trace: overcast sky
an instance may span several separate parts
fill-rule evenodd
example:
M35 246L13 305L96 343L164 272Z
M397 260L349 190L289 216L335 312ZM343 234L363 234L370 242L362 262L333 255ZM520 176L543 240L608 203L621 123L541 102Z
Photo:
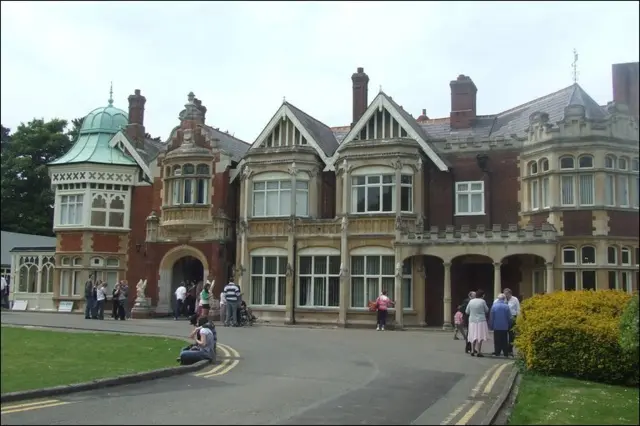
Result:
M1 118L3 126L12 128L35 117L73 119L107 104L109 85L113 80L115 106L127 110L127 96L139 88L147 98L145 121L147 132L166 139L186 101L188 92L192 90L208 109L207 122L252 143L284 99L332 127L351 123L351 74L361 65L370 76L369 97L370 102L381 87L416 118L424 107L432 118L448 115L450 107L449 81L461 73L471 76L478 88L478 113L493 114L572 84L572 49L579 51L579 82L600 105L611 99L611 63L638 61L639 2L441 2L185 2L1 2Z

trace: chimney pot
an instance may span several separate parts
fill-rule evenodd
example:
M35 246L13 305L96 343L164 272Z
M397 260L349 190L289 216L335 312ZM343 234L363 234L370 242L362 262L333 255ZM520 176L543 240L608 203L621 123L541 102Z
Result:
M135 89L134 94L137 96L139 96L141 93L140 89Z
M451 96L450 128L454 129L467 129L472 127L477 115L476 101L477 99L477 88L470 77L460 74L457 79L450 82Z
M426 109L422 109L422 115L425 115L426 117Z
M357 67L357 73L352 74L352 96L353 120L351 126L353 127L358 120L362 117L368 106L368 87L369 77L364 71L363 67Z
M639 80L640 62L634 62L632 63L612 64L612 74L613 102L620 104L624 104L628 107L629 115L636 118L640 117L639 105L640 101L639 86Z
M362 67L358 67L357 69L357 73L362 73L364 72L364 68Z
M146 98L141 95L140 89L135 89L133 95L128 96L129 107L128 116L129 124L126 129L127 137L136 142L136 148L142 148L142 142L145 138L144 115L144 111L146 102Z

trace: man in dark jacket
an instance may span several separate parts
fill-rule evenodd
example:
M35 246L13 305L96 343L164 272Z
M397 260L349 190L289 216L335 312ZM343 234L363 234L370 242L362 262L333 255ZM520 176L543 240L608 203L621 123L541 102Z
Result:
M96 297L96 287L92 279L88 279L85 284L85 319L95 319L96 317L95 311Z
M489 322L489 327L494 331L494 355L499 357L502 352L506 358L510 352L509 348L510 344L509 337L509 333L512 323L512 316L504 294L499 294L497 299L491 308Z
M467 314L466 313L466 309L468 304L470 300L475 298L476 294L475 291L470 291L468 294L468 298L464 299L461 305L461 311L463 312L464 316L464 324L468 331L469 323L469 318ZM470 353L471 351L471 344L466 338L465 340L465 353Z

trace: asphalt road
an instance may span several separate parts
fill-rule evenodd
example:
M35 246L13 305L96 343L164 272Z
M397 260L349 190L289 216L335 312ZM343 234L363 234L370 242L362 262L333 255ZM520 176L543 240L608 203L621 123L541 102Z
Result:
M506 361L489 357L481 359L465 356L462 341L453 341L451 333L412 331L397 332L356 329L319 329L290 327L257 326L246 328L218 328L218 341L238 351L239 363L221 375L197 378L194 374L51 398L44 403L27 401L2 405L2 424L286 424L438 424L443 423L478 424L500 389L510 368L502 368L503 374L492 380L495 386L476 398L483 404L473 404L467 400L481 378L490 383L486 373L496 371ZM125 322L85 320L81 315L16 312L3 311L2 323L36 326L72 327L178 336L186 336L191 328L186 321L155 320L134 320ZM465 408L479 406L473 414ZM484 352L492 351L490 343Z

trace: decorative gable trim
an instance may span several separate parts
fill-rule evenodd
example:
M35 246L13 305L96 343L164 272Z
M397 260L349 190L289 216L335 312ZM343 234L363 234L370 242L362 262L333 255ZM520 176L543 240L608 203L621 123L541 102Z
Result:
M291 110L285 102L282 105L274 115L270 121L260 134L256 140L251 146L250 150L261 146L265 140L273 131L280 120L289 119L307 141L308 145L312 147L326 165L330 160L325 154L316 141L302 124Z
M134 159L137 164L142 170L146 176L150 181L153 181L153 177L149 168L137 151L121 130L110 140L109 144L112 148L119 149L118 145L121 144L126 150L130 156Z
M422 136L418 134L397 109L387 98L384 93L380 93L373 101L365 112L345 137L338 148L325 167L325 171L335 170L335 163L339 156L340 151L362 131L369 121L378 110L386 109L389 114L396 120L407 135L417 141L424 152L438 168L441 171L448 171L449 168Z

